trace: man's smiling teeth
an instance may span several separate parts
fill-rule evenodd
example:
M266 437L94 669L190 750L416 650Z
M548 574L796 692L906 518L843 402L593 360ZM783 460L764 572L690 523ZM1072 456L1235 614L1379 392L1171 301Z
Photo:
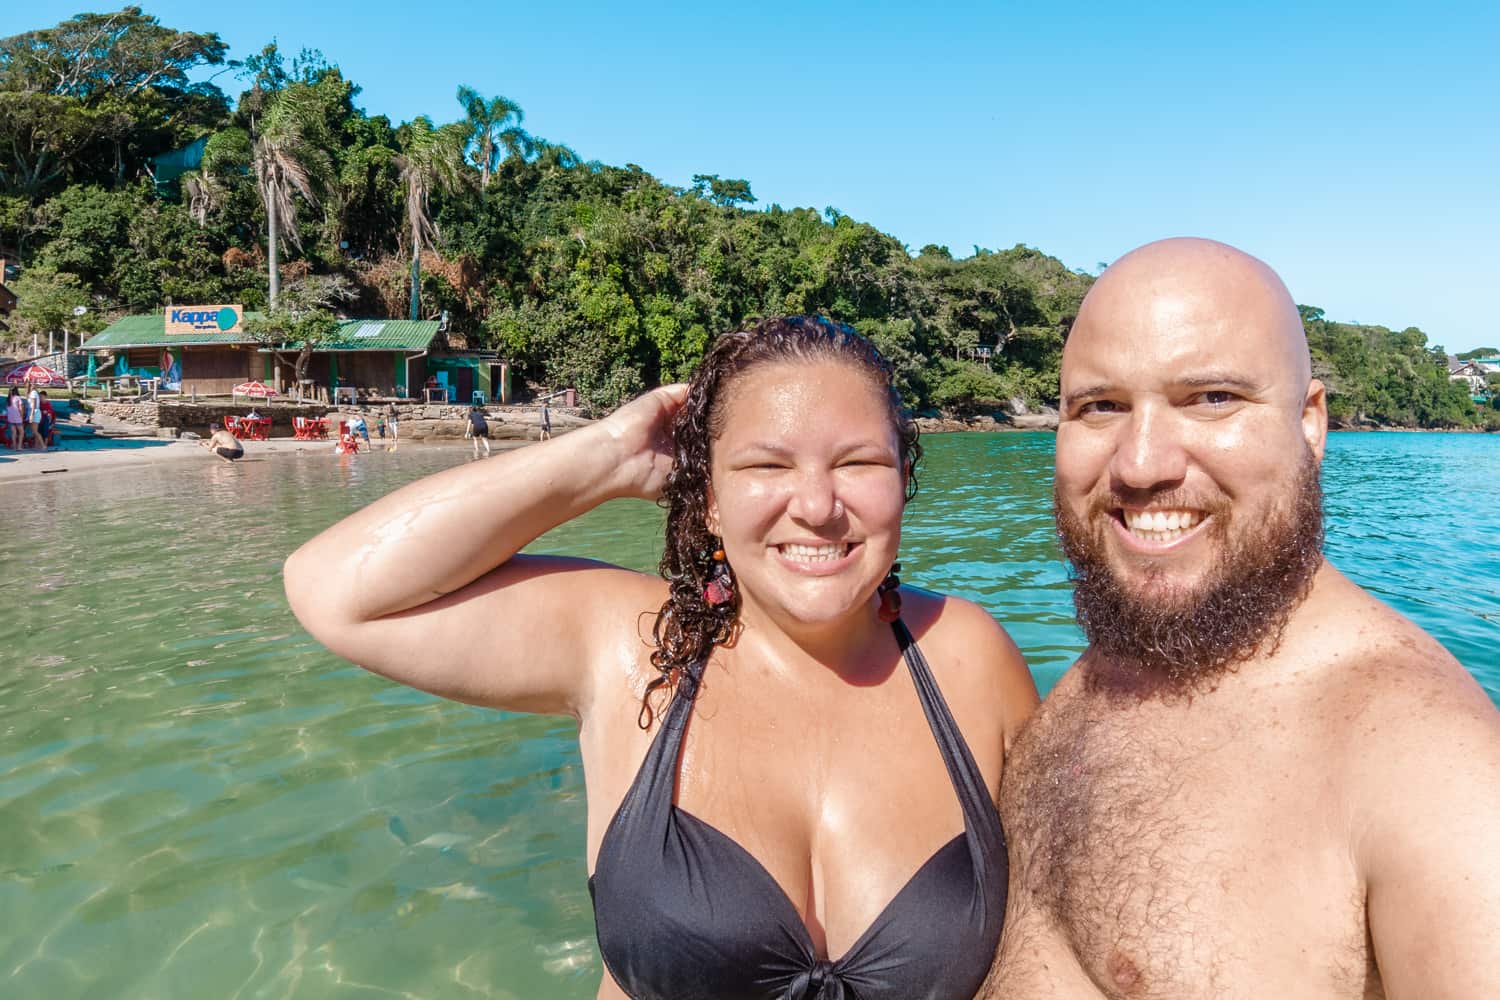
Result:
M1172 542L1194 528L1204 518L1201 511L1182 509L1183 510L1123 511L1124 522L1132 534L1144 540L1156 543Z
M792 560L803 562L813 562L832 561L843 557L848 552L848 545L842 543L814 546L795 544L787 544L779 546L780 553L785 557Z

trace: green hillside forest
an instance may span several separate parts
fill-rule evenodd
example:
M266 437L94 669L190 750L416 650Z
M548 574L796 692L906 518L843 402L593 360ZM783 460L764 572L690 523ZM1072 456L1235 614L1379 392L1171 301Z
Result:
M455 103L401 124L359 108L359 87L317 50L289 57L274 44L235 62L219 35L172 28L132 6L113 13L92 13L0 40L0 254L19 267L5 283L20 297L0 351L26 354L34 331L92 332L116 317L178 303L242 303L290 333L312 337L334 314L403 317L409 313L414 272L422 317L448 313L454 338L469 347L498 349L534 384L576 386L589 405L602 408L691 371L713 336L758 315L811 312L849 322L876 341L898 367L903 394L915 408L958 416L1055 405L1061 346L1091 277L1029 246L958 253L931 244L914 253L897 239L836 210L758 204L749 180L703 173L684 188L665 183L635 164L606 165L529 131L518 103L455 83ZM1496 426L1493 415L1447 376L1443 353L1419 330L1339 323L1302 308L1317 371L1330 387L1335 421L1431 427Z

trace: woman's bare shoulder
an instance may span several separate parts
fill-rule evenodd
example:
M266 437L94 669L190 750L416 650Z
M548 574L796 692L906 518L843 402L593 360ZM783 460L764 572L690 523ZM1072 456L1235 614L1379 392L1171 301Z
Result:
M1035 684L1021 652L1002 625L987 610L968 600L914 588L903 588L902 616L921 647L951 705L966 703L984 706L985 711L998 714L1003 722L1007 746L1039 702Z

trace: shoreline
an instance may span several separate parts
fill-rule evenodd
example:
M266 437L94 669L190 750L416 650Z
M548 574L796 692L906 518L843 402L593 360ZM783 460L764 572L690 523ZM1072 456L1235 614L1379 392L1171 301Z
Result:
M0 450L0 489L13 484L70 478L79 474L87 475L106 470L162 464L175 465L193 461L221 463L222 459L210 453L195 441L148 437L120 437L77 442L57 451L41 452ZM290 438L274 438L266 441L244 441L245 456L236 462L255 461L301 453L320 454L335 458L333 441L307 441ZM440 443L402 439L408 448L470 451L471 445L461 438ZM491 438L491 448L497 453L515 449L532 442ZM377 437L369 448L353 459L389 452Z
M947 419L918 418L917 423L921 436L957 433L1005 434L1010 433L1056 433L1056 425L1023 426L995 421L968 423L963 421ZM1329 426L1329 433L1349 433L1353 434L1382 433L1477 434L1495 434L1500 432L1485 427L1429 428L1406 426L1375 426L1363 427Z

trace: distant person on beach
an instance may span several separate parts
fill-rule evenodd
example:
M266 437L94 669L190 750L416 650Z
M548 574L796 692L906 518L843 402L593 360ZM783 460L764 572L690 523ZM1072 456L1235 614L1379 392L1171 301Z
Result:
M482 442L486 456L491 455L491 448L488 440L489 428L485 412L481 407L476 405L471 407L465 432L465 437L473 440L473 457L478 458L480 443Z
M45 447L51 449L57 447L55 430L56 422L55 410L46 391L42 390L39 394L39 405L41 416L39 424L39 435Z
M367 446L371 445L371 440L364 415L355 413L348 422L349 434L361 437Z
M386 416L386 422L390 432L391 442L390 450L396 450L399 443L399 412L394 402L387 403Z
M967 601L900 586L897 562L903 510L916 489L917 431L892 385L893 369L853 328L814 317L775 318L717 339L689 384L658 388L601 420L558 439L436 474L377 500L298 549L283 570L292 609L313 635L336 653L399 682L463 702L507 710L569 715L578 721L587 792L587 861L605 975L598 996L642 1000L731 997L770 1000L969 1000L982 983L1001 933L1006 891L1005 842L994 803L1007 750L1036 703L1035 686L1015 645L986 612ZM614 498L662 499L668 510L660 577L585 559L517 554L536 538Z
M33 385L28 393L25 414L26 424L24 430L25 438L40 450L45 450L46 445L40 430L40 425L42 413L40 391Z
M223 428L215 428L210 424L208 439L197 442L225 461L232 462L244 457L243 443L227 430Z
M552 435L551 430L550 411L547 401L544 400L541 404L539 419L539 441L549 440Z
M6 440L8 447L14 450L20 450L24 428L24 411L25 401L16 387L12 386L9 390L6 409Z
M1328 423L1325 387L1313 377L1298 307L1267 265L1222 243L1179 239L1146 245L1112 264L1088 292L1064 346L1054 504L1061 547L1075 575L1075 607L1090 646L1054 689L1011 753L1000 805L1011 840L1011 889L1004 942L984 997L1095 1000L1106 997L1500 998L1500 715L1474 680L1432 637L1348 580L1324 559L1320 471Z

